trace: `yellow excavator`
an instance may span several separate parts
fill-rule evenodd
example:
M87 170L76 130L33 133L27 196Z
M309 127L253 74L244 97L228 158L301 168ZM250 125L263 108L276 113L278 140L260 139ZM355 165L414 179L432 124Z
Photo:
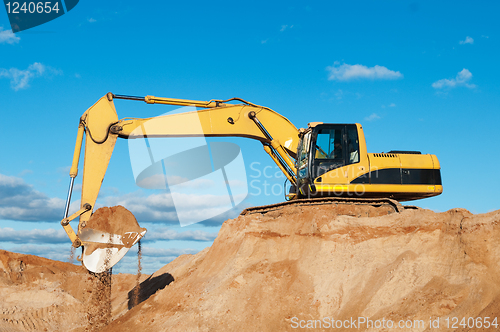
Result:
M338 197L345 200L368 199L390 199L398 201L414 200L439 195L443 191L438 158L434 155L411 151L392 151L385 153L368 153L362 126L358 124L332 124L317 122L308 123L308 128L297 129L288 119L266 107L256 105L238 98L204 101L164 98L151 96L141 97L118 95L108 93L87 110L80 118L76 143L70 175L70 184L63 219L61 223L75 247L83 246L82 260L85 267L92 272L104 272L118 262L134 244L140 240L146 232L145 228L120 229L119 234L92 229L87 224L93 213L94 206L112 154L117 138L126 139L164 137L244 137L258 140L289 181L291 185L289 200L295 201ZM197 107L194 111L143 119L137 118L118 119L113 99L144 101L149 104L159 104ZM77 175L79 160L85 133L85 151L80 210L68 216L74 180ZM77 234L72 228L69 222L80 217Z

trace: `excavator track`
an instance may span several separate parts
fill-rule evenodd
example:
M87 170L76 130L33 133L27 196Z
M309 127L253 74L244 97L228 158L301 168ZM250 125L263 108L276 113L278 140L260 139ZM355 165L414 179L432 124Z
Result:
M282 209L287 206L301 206L324 205L342 204L361 205L368 205L376 207L384 206L388 206L392 208L394 212L399 213L403 211L405 207L395 200L387 198L353 198L331 197L327 197L323 198L298 199L274 204L273 204L248 208L242 211L239 215L247 215L259 213L262 214L273 211Z

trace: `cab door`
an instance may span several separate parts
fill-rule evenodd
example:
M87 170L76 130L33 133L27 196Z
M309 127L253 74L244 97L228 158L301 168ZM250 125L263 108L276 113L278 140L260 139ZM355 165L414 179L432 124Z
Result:
M322 124L314 128L311 146L314 146L314 151L311 174L315 183L332 184L347 184L359 174L360 156L360 143L357 126L354 124Z
M312 143L314 160L312 163L312 170L311 174L313 179L314 179L328 172L345 166L345 140L344 136L345 130L345 126L339 125L318 125L313 132L313 139Z
M346 125L336 124L322 124L314 128L311 146L313 153L311 165L311 182L319 184L348 184L348 175L345 171L345 167L348 163L348 151L347 144Z

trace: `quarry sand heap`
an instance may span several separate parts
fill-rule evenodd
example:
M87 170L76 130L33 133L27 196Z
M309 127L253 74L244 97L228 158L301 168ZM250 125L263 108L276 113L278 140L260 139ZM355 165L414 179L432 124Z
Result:
M489 317L490 322L500 314L500 210L486 214L474 215L463 209L455 209L442 213L419 209L379 216L378 208L326 205L303 207L292 206L264 214L245 215L225 222L212 246L195 255L181 256L152 275L150 280L171 280L154 290L154 283L149 283L150 293L142 302L107 327L107 331L283 331L309 326L318 319L323 326L316 324L316 330L329 329L324 321L349 320L365 317L373 321L411 322L422 321L424 325L403 330L421 331L429 329L430 319L440 318L439 330L447 331L445 318ZM366 330L366 325L358 326L358 330ZM388 330L383 328L370 330Z
M135 286L137 276L129 274L116 274L112 276L111 298L103 298L108 292L102 289L102 282L82 266L77 266L70 263L55 261L40 257L9 252L0 249L0 332L39 331L97 331L101 327L105 326L107 320L114 319L128 310L128 304L131 300L128 295L129 291ZM142 275L141 281L149 277ZM108 312L109 305L113 311Z
M452 324L453 318L488 317L491 324L500 314L500 210L476 216L461 208L440 213L419 209L390 214L382 207L338 205L314 206L290 206L264 214L249 214L225 222L212 246L194 255L182 255L150 276L143 276L137 300L131 301L131 296L136 293L134 276L112 275L112 321L102 331L296 331L307 326L311 330L331 330L327 323L357 324L338 330L403 331L445 331L460 330L461 326L447 328L446 319ZM24 289L15 281L19 258L11 257L8 265L2 257L0 269L0 280L9 297L4 307L0 327L15 327L8 320L10 308L23 306L24 313L29 311L23 298L40 287L24 280ZM51 281L61 289L56 305L76 308L82 302L76 277ZM374 322L394 322L394 330L379 326L369 327L359 324L359 316ZM58 319L58 330L79 331L84 325L75 326L71 319ZM78 267L62 267L58 270L50 268L54 276L71 273ZM496 331L495 326L488 328L464 328L463 331ZM420 325L397 329L399 321ZM439 318L439 327L429 326ZM47 331L55 331L52 325L46 324ZM72 317L81 317L79 312L74 312Z

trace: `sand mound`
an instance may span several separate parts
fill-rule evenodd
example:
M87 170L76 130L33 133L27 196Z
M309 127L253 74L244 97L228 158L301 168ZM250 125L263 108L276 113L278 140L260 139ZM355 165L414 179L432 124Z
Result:
M490 317L490 322L500 315L500 211L475 216L463 209L455 209L441 214L426 210L407 210L401 213L374 217L362 217L363 213L356 213L352 216L339 215L338 207L330 206L309 207L290 207L264 215L255 214L226 221L212 247L197 254L182 256L155 273L150 279L163 280L155 293L107 327L107 331L293 331L300 326L328 330L332 323L364 317L373 321L407 324L403 331L422 331L429 329L430 317L436 325L436 318L440 318L438 331L446 331L446 317L452 326L453 317ZM357 321L357 330L366 330L366 325L361 326ZM381 326L370 330L391 330Z
M500 210L486 214L474 215L463 209L454 209L440 214L427 210L411 210L390 214L382 208L332 206L288 207L265 214L246 215L225 222L212 246L195 255L183 255L150 276L144 276L139 290L135 289L135 275L112 275L112 323L102 331L269 331L330 330L333 324L345 324L338 330L401 331L496 331L492 325L489 329L458 325L463 317L488 318L490 324L500 313ZM82 315L85 311L83 293L90 290L84 285L89 274L74 265L0 252L0 283L5 300L1 303L0 331L17 331L27 324L39 324L35 330L55 330L54 325L42 323L52 321L61 330L84 330L88 323ZM40 294L46 302L25 304L31 294ZM397 328L400 321L407 326ZM373 327L367 328L370 320Z
M96 303L96 299L101 299L98 280L82 266L47 259L30 255L18 254L0 250L0 332L35 331L93 331L100 322L96 317L104 316L99 307ZM113 276L111 304L113 309L110 315L115 318L124 313L128 308L128 291L135 286L135 275L119 274Z

